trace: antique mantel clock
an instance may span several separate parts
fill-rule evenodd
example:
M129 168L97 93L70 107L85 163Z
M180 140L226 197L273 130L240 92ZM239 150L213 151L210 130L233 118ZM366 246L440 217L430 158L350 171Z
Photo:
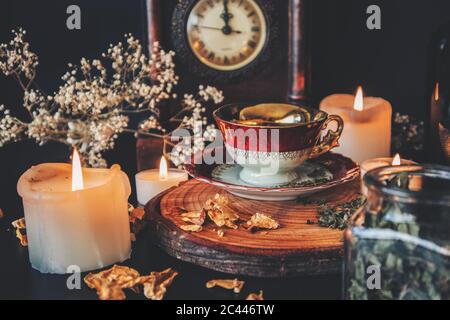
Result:
M308 92L309 57L305 10L309 0L147 0L148 42L150 47L154 41L160 41L164 48L174 50L176 54L177 72L180 76L182 89L186 91L199 84L212 84L223 90L227 101L281 101L285 100L298 101L304 99Z

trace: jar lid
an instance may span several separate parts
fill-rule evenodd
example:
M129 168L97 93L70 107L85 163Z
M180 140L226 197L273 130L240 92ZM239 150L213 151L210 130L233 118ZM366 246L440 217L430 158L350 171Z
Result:
M368 189L381 192L396 201L412 203L422 202L427 203L441 204L450 206L450 167L438 165L403 165L399 166L392 166L379 168L369 171L364 177L364 183Z

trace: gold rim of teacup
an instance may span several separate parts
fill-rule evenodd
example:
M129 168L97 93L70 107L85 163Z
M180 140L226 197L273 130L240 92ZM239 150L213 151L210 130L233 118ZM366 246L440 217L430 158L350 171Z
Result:
M244 124L224 119L217 114L223 109L234 106L244 106L244 107L253 105L250 103L231 103L222 106L217 109L213 112L213 116L215 120L219 120L230 125L246 127L259 128L275 129L290 128L299 127L321 122L319 121L325 121L329 117L328 113L318 109L315 118L319 115L323 115L323 118L310 121L306 122L300 122L292 124L274 125L260 125ZM303 108L307 110L311 113L313 108L299 105L292 104L290 105ZM280 103L268 102L271 104L282 104Z

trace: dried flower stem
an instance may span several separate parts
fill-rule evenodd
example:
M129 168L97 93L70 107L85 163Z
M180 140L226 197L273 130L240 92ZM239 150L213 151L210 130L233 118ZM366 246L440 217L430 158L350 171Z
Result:
M90 60L82 58L78 66L69 64L69 71L62 76L63 83L53 95L45 95L34 81L38 64L38 56L29 50L29 44L24 40L25 30L13 31L13 39L7 44L0 44L0 71L5 75L14 77L24 92L23 106L29 113L31 121L27 122L11 115L10 111L0 104L0 147L9 142L13 142L28 138L34 139L40 146L52 140L77 148L90 166L107 166L102 156L104 151L112 149L118 136L123 133L140 134L163 139L165 154L167 145L174 147L169 135L159 122L159 103L164 100L175 99L176 95L173 90L178 81L173 60L174 52L166 52L155 43L149 58L144 53L140 42L130 34L125 34L125 43L112 44L101 59ZM213 139L215 135L213 126L207 126L204 103L212 101L216 104L223 100L222 92L213 87L199 86L199 91L195 96L186 94L181 102L183 109L171 120L179 123L178 129L187 129L193 132L192 146L181 146L171 153L171 160L178 166L195 152L204 148L205 142ZM129 128L129 114L150 113L151 115L136 128ZM190 116L178 119L183 112L191 112Z

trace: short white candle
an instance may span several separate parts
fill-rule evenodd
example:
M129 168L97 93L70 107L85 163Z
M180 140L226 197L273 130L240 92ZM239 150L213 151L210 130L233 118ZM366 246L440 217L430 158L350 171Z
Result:
M177 169L167 169L167 161L162 156L159 169L144 170L136 174L135 178L136 182L137 198L139 205L144 206L147 202L160 193L188 179L188 175L185 171Z
M43 273L52 273L63 274L71 271L66 268L72 265L78 266L82 272L101 268L128 259L131 252L131 246L128 210L128 200L131 190L128 178L117 164L108 169L81 169L79 162L73 165L58 163L47 163L34 166L25 172L18 181L18 192L23 199L24 210L29 246L29 256L32 267ZM75 151L74 156L74 162L79 159Z
M330 114L336 114L342 117L344 121L344 129L339 142L340 146L334 149L333 151L347 156L360 163L368 159L383 157L387 157L390 155L391 141L391 127L392 107L389 102L381 98L367 97L363 97L362 89L360 87L356 97L348 94L334 94L323 99L320 105L320 109Z
M370 159L365 161L360 165L361 173L361 177L365 177L363 176L369 171L377 168L389 166L394 165L413 165L418 164L412 160L402 159L398 153L394 158L390 157L380 158Z
M401 165L416 165L417 163L411 160L401 158L399 154L396 154L396 156L392 158L393 157L389 157L370 159L365 161L360 165L361 175L361 179L363 179L365 175L368 171L383 167ZM367 189L362 182L362 189L361 189L363 194L367 195Z

